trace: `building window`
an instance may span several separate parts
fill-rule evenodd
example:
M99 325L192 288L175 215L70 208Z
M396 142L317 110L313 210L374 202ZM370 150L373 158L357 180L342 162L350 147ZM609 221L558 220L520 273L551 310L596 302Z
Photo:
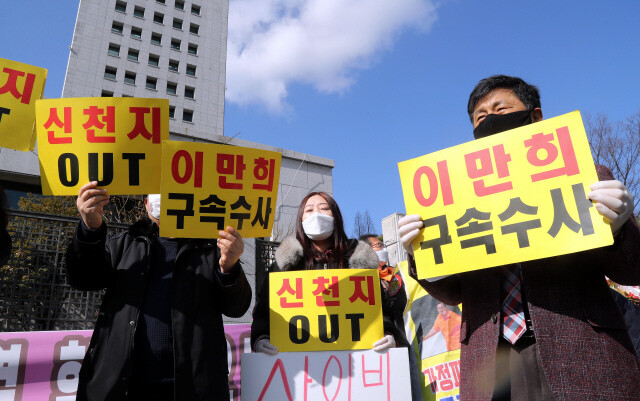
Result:
M176 95L177 93L177 84L172 82L167 82L167 84L166 93L170 95Z
M109 91L103 90L102 89L101 96L102 97L113 97L114 93Z
M156 0L156 2L164 5L165 4L165 0Z
M154 17L153 21L156 23L161 24L163 24L164 15L160 13L156 12L155 14L154 12Z
M139 51L135 49L131 49L131 47L128 51L127 59L131 61L139 62Z
M123 1L121 1L117 0L115 4L115 11L126 13L126 9L127 3Z
M137 6L134 9L134 17L140 18L144 18L144 14L145 10L143 7Z
M107 66L105 68L104 78L107 79L112 80L116 80L117 69L113 67Z
M125 71L124 81L125 83L135 85L136 75L136 73L134 72Z
M196 24L191 23L190 26L190 33L193 34L198 35L199 31L199 26Z
M191 110L184 109L183 111L183 115L182 120L186 122L192 122L193 120L193 111Z
M154 67L158 67L159 65L159 56L153 54L149 54L148 65Z
M177 39L172 38L171 43L171 49L173 50L180 51L180 49L181 41Z
M116 44L110 43L108 49L108 55L112 56L119 57L120 46Z
M188 53L192 55L197 55L198 51L198 46L195 44L189 43L188 48Z
M145 88L146 87L147 89L156 90L157 84L157 78L147 76Z
M119 22L115 21L113 21L112 26L112 32L118 34L122 35L123 31L123 24Z
M194 96L195 88L186 86L185 87L184 97L190 99L194 99Z
M191 6L191 14L199 16L200 14L200 6L194 4L194 5Z
M177 29L182 30L183 22L182 20L175 18L173 20L173 28Z
M188 64L187 63L186 71L186 75L193 76L197 75L196 74L196 66Z
M178 72L179 68L179 61L173 60L169 60L168 69L173 72Z
M170 119L174 119L175 117L175 106L169 106L169 117Z
M161 45L161 43L162 35L157 33L152 33L151 38L151 44L157 45Z
M141 40L142 30L141 28L131 26L131 38Z
M182 11L184 11L184 1L178 0L176 0L175 3L175 9Z

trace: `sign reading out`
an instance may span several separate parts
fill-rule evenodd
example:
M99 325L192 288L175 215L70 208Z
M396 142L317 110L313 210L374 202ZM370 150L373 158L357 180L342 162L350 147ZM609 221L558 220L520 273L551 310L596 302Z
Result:
M383 337L383 328L380 296L380 280L376 269L330 269L322 270L278 272L270 273L269 278L270 324L270 341L282 351L310 351L360 349L371 349L373 343Z
M613 244L611 230L587 197L590 185L598 181L580 114L577 110L568 114L463 144L414 159L399 163L399 167L407 214L418 214L423 218L424 227L413 243L419 278L428 278L586 250Z
M10 148L21 151L34 151L36 136L35 123L36 117L35 108L36 100L41 99L43 95L47 73L46 69L0 58L0 147Z
M271 235L277 198L281 157L280 153L257 149L224 145L171 141L164 141L162 151L162 182L160 235L168 237L193 238L218 238L218 232L229 226L234 228L244 237L267 237Z
M168 99L118 98L65 98L41 100L36 103L36 121L42 186L44 195L77 195L81 186L91 181L97 181L99 187L107 189L111 195L159 193L160 187L160 164L162 140L168 139Z

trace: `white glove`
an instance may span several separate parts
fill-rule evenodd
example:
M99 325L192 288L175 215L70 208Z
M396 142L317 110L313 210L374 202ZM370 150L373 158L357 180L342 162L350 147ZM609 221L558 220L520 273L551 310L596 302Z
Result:
M278 348L270 343L269 338L267 337L265 338L259 339L256 343L255 348L256 352L261 352L270 355L276 355L278 352Z
M614 235L618 233L622 226L629 218L633 212L634 206L634 198L622 182L615 180L609 180L605 181L600 181L590 186L591 192L586 196L591 200L597 202L595 206L599 213L605 217L609 223Z
M420 215L415 214L413 215L408 215L402 218L398 222L398 233L401 238L402 245L409 254L413 255L413 250L411 244L414 239L418 236L419 230L423 227L423 223Z
M390 348L395 348L396 346L396 342L392 334L386 334L384 337L373 344L373 350L377 352L382 352L387 350Z

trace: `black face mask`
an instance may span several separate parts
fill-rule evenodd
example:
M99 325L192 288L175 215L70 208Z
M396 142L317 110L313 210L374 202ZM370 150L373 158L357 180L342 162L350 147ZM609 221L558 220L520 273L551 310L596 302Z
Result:
M505 114L489 114L484 119L473 131L475 140L512 129L527 125L532 123L531 112L530 110L524 110Z

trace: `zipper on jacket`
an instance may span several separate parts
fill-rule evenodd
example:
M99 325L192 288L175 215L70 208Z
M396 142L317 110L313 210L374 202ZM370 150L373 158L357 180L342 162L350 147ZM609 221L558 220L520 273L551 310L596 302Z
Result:
M135 340L135 336L137 329L140 311L140 307L137 307L135 315L134 320L132 320L133 325L133 329L130 335L130 343L128 359L130 362L129 366L130 370L128 373L127 381L129 381L132 373L133 367L133 357ZM147 276L149 269L150 263L151 241L148 237L142 237L147 244L147 260L145 272L145 276L143 281L142 298L146 292ZM128 388L129 384L127 384L127 394L128 392Z
M174 310L175 312L174 304L176 296L176 279L175 270L178 266L178 261L181 256L182 255L189 252L190 250L198 248L199 240L193 239L186 240L186 242L179 246L174 265L174 271L172 275L172 291L171 296L172 300L171 315L171 333L172 337L173 359L173 399L176 400L177 390L177 384L176 375L177 371L176 344ZM210 244L209 246L205 246L201 249L213 249L215 253L214 245Z

